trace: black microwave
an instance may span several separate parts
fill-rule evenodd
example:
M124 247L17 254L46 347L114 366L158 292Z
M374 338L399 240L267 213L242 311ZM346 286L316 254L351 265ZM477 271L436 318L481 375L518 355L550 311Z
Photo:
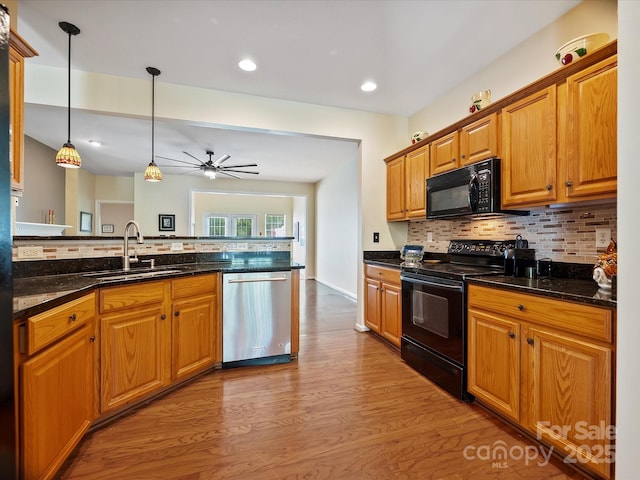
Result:
M426 180L426 215L427 219L445 218L474 215L489 215L504 214L529 215L527 211L501 209L500 158L494 157L470 165L431 177Z

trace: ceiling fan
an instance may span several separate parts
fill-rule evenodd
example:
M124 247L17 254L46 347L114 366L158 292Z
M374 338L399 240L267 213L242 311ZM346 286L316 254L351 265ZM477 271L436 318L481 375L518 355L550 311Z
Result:
M211 179L215 179L218 173L238 179L243 178L235 173L258 175L259 172L242 170L237 170L240 168L257 167L257 164L225 165L221 165L230 158L230 155L224 155L214 161L212 158L214 152L210 150L205 150L208 157L208 161L203 161L191 154L185 151L181 152L197 161L197 163L159 156L157 158L181 163L189 165L189 167L174 165L158 165L159 167L176 168L194 168L202 171L205 175Z

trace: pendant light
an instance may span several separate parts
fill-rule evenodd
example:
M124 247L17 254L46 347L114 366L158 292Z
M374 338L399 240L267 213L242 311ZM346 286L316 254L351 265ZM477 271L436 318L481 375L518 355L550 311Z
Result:
M161 73L159 70L153 67L147 67L146 69L149 74L152 75L152 121L151 156L151 161L148 165L145 171L144 176L145 181L152 182L162 182L162 173L158 166L155 164L154 157L154 120L155 98L155 77Z
M59 22L59 27L69 36L68 51L68 140L57 153L56 158L56 165L67 168L80 168L81 164L81 159L79 154L70 140L70 125L71 109L70 105L71 89L70 85L71 79L71 36L76 35L80 33L80 29L71 23L65 22Z

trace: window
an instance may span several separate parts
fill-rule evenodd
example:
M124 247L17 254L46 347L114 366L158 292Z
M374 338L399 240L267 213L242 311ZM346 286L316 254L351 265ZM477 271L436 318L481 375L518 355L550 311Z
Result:
M233 215L221 214L209 214L205 216L205 230L208 236L244 237L256 236L257 225L257 215L237 214Z
M286 232L285 225L285 215L281 214L266 214L265 219L265 236L270 237L281 237L285 236Z

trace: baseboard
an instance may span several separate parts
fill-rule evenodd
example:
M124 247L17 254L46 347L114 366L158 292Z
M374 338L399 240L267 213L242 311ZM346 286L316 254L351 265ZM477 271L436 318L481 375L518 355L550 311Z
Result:
M352 293L345 290L341 288L317 279L315 279L315 281L324 285L340 293L351 300L355 302L357 302L357 296Z

